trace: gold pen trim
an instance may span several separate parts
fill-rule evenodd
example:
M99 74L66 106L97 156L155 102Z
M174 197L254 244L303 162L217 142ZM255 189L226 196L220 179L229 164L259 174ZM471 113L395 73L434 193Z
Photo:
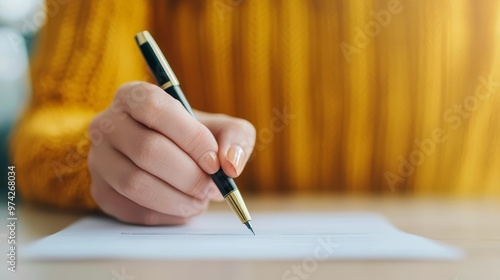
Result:
M244 223L248 222L252 219L249 213L242 197L238 189L236 189L227 194L224 198L229 205L238 216L241 222Z
M147 42L147 40L144 34L144 33L148 31L144 31L142 32L141 32L137 34L136 35L136 39L138 44L141 45L142 45Z
M171 81L169 81L160 86L163 90L165 90L170 87L174 86Z
M135 35L137 42L140 46L146 43L149 43L153 51L157 57L162 67L165 71L167 75L168 78L172 84L173 85L180 85L180 84L171 68L163 54L159 48L156 42L148 31L143 31Z

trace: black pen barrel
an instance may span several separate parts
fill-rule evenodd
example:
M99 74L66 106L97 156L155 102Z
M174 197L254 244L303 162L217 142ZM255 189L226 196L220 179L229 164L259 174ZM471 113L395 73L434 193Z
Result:
M157 81L158 85L164 85L171 81L166 69L160 61L161 57L156 54L153 46L149 42L145 42L139 46L140 49L151 72Z
M230 193L233 191L238 189L234 180L226 175L221 168L220 170L215 173L211 175L211 177L215 183L222 195L225 197Z

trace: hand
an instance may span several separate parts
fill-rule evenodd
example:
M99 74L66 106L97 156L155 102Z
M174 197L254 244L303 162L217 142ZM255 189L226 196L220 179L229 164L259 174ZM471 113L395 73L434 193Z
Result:
M91 189L94 200L105 213L124 222L149 225L172 224L184 224L191 218L204 212L210 200L222 200L222 196L209 175L217 172L221 166L228 176L237 177L242 171L252 151L255 140L255 129L248 121L219 114L212 114L197 112L200 122L192 117L179 102L158 87L144 82L127 83L118 89L111 107L96 116L90 125L89 132L92 143L92 147L88 156L88 166L92 179Z

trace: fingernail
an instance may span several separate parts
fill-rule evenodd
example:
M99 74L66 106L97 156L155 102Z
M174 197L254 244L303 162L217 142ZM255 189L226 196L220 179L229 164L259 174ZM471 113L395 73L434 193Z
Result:
M219 167L219 163L216 152L211 151L206 153L205 153L200 160L200 165L206 169L204 170L210 174L212 174L218 171Z
M226 155L226 159L232 164L238 176L240 174L243 168L243 154L244 154L243 150L240 146L234 145L229 148L229 149Z

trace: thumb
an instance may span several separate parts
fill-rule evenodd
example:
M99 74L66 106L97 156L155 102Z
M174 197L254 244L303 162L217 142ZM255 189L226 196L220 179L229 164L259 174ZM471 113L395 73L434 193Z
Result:
M196 112L199 119L213 134L217 141L219 148L218 155L221 166L225 174L233 178L239 176L243 170L252 152L255 143L256 133L254 126L249 122L243 119L228 116L221 114L212 114L200 112Z

